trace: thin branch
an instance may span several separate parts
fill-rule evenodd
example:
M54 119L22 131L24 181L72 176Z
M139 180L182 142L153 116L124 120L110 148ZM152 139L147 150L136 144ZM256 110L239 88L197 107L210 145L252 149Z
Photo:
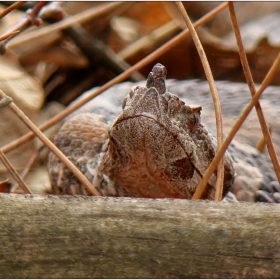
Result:
M179 9L183 17L190 32L196 47L202 63L207 80L209 84L210 89L214 105L216 119L217 135L217 151L221 148L223 142L223 138L222 117L221 108L219 98L213 77L209 63L202 45L196 32L182 3L183 2L176 2L177 6ZM216 188L215 199L217 201L221 201L222 197L223 190L224 168L224 158L222 157L218 165L217 176Z
M204 191L207 185L207 183L214 171L215 171L221 157L223 156L235 135L255 105L258 101L261 95L265 89L270 83L273 77L277 73L280 62L280 52L277 57L265 78L262 83L260 87L249 103L245 108L239 117L226 138L221 148L217 153L215 157L207 169L202 179L193 196L193 199L198 199Z
M112 86L123 81L131 75L131 73L140 69L156 59L170 49L174 47L186 38L189 34L189 30L185 30L169 41L152 53L121 74L99 88L94 90L88 91L88 95L67 108L56 116L52 118L40 126L39 127L40 130L43 131L60 121L74 111L104 91L108 89ZM214 9L199 20L193 25L196 28L203 25L215 17L215 16L226 8L228 4L227 3L223 3ZM33 139L34 135L31 131L21 137L6 145L1 149L5 152L11 151L13 149L21 145L27 141Z
M244 74L250 90L252 96L254 96L256 92L253 79L248 62L244 48L239 28L237 20L233 2L229 2L229 8L232 25L236 37L237 45L238 43L239 53L240 57L243 68ZM269 130L269 128L266 122L261 106L259 102L255 105L256 110L262 130L263 134L272 163L279 183L280 183L280 166L276 152Z
M18 30L15 31L13 31L7 34L5 34L1 36L0 37L0 41L3 41L12 37L13 36L14 36L19 33L21 32Z
M22 2L17 2L8 7L0 13L0 19L2 19L3 18L13 10L16 9L22 5L26 3L26 1L20 1Z
M81 182L87 189L90 193L96 196L100 196L99 192L95 189L95 188L81 172L53 143L34 125L30 120L14 103L10 103L8 106L26 125L54 154L66 165ZM1 90L0 91L0 96L5 97L5 93Z
M3 163L9 172L13 177L20 187L21 187L25 194L32 194L32 193L22 179L13 167L12 165L5 155L1 149L0 150L0 159Z

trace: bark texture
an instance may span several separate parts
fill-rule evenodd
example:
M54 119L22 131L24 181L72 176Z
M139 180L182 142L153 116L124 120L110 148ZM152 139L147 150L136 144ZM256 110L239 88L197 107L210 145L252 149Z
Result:
M69 196L49 196L0 194L0 249L0 278L211 278L280 278L280 205L255 203L219 203L207 201L195 201L172 199L147 199Z

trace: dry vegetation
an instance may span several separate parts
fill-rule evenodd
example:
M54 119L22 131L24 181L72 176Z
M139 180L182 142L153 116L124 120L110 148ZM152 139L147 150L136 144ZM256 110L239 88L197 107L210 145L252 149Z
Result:
M218 121L218 139L220 150L205 175L194 198L199 198L207 180L217 166L227 146L254 105L256 106L265 141L279 181L280 180L279 163L271 141L267 124L257 100L268 84L279 85L278 54L280 44L275 29L278 25L276 11L280 9L280 3L246 3L184 2L184 8L179 10L176 2L62 2L30 2L22 3L18 2L7 8L7 3L2 3L1 36L1 96L1 129L3 133L0 142L2 147L0 157L5 166L1 165L1 192L26 193L50 193L50 187L44 161L46 150L39 142L33 141L33 132L54 152L63 159L65 164L91 189L91 185L82 175L38 129L25 118L24 114L43 131L48 130L46 136L51 136L53 130L49 129L78 107L111 86L126 80L139 81L144 79L154 64L159 61L168 68L168 78L183 79L208 79L213 96L217 116L219 116L219 105L214 80L223 80L247 82L251 93L254 97L223 143L221 122ZM91 90L90 96L64 110L62 109L85 91L98 86L101 88ZM254 87L254 83L262 84L258 90ZM191 21L197 30L198 37L192 27ZM16 102L10 103L9 96ZM185 19L190 30L186 29ZM25 124L18 121L19 116ZM238 23L241 27L241 38ZM221 200L218 193L217 200ZM196 47L202 48L197 51Z

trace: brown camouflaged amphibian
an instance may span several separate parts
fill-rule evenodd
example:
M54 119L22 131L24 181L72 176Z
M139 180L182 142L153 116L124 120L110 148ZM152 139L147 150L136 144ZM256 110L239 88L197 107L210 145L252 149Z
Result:
M174 94L167 92L165 83L166 69L162 64L156 64L149 75L145 87L141 86L133 87L127 97L123 101L122 112L109 128L100 118L90 113L79 114L67 120L56 135L54 142L85 175L103 195L160 198L168 197L190 199L203 175L214 156L216 151L216 140L200 121L201 106L188 106ZM50 153L48 166L50 171L51 182L55 193L64 194L88 194L86 190L74 176L54 155ZM234 167L230 155L226 152L225 159L224 196L232 185L234 175ZM213 200L215 194L216 174L213 174L209 181L209 187L203 198Z

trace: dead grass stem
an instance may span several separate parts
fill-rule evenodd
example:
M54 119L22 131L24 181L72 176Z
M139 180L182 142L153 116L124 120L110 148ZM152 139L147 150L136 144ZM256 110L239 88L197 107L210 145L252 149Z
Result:
M210 89L214 105L216 119L217 137L217 149L221 148L223 141L223 135L222 118L221 107L218 94L213 77L211 69L204 50L202 45L190 19L181 1L176 3L183 17L190 32L195 45L201 60L204 70ZM218 165L215 199L216 201L220 201L222 198L223 189L224 167L224 158L222 157ZM201 187L199 183L198 188Z

